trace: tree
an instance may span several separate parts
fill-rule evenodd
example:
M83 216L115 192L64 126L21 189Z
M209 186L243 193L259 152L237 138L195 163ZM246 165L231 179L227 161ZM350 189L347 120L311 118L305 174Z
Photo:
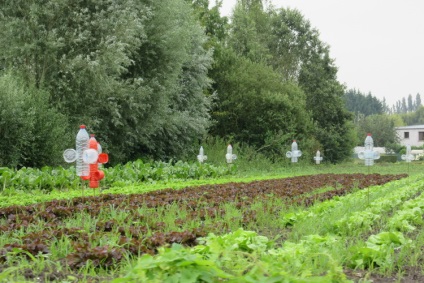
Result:
M74 132L79 124L87 123L89 131L98 134L106 151L113 152L111 162L116 163L148 155L153 158L170 158L184 155L188 146L206 133L209 122L210 99L203 91L211 85L206 73L212 62L211 51L206 49L207 39L201 26L191 11L191 6L185 0L143 1L124 0L120 1L94 0L90 1L59 0L55 1L15 1L7 0L0 16L0 22L4 28L0 31L1 60L5 63L5 68L19 71L26 81L50 93L50 104L58 107L69 119L69 132Z
M232 19L231 31L231 35L229 38L229 45L234 49L236 53L249 59L253 62L260 63L266 63L269 59L269 53L265 38L269 35L269 17L265 11L261 0L238 0L235 7Z
M213 108L212 117L215 122L209 133L233 140L248 144L264 152L281 154L286 142L295 138L305 137L311 125L310 119L305 107L305 95L293 82L285 82L280 74L267 65L269 57L267 49L267 43L264 39L269 33L269 16L264 12L261 1L238 1L233 16L230 31L226 40L215 46L214 58L215 62L209 73L214 82L212 86L217 98Z
M196 19L193 13L186 13L191 8L185 1L152 1L152 16L146 24L146 40L138 49L132 60L134 61L125 77L130 83L140 82L139 87L132 90L140 106L150 107L149 112L144 109L132 110L131 117L137 117L137 121L144 121L145 125L141 124L134 124L136 132L143 137L135 148L138 155L148 155L158 158L165 158L182 156L187 147L204 135L209 125L209 112L210 98L205 95L204 90L209 87L210 81L206 74L212 62L212 51L205 50L206 38L203 30Z
M391 113L391 109L388 105L384 96L382 103L381 101L382 105L383 113L389 114Z
M224 41L227 36L229 27L228 26L228 17L221 17L219 10L222 6L222 0L215 0L215 6L209 9L209 0L185 0L193 6L193 11L195 15L199 19L202 26L205 30L205 33L208 37L208 47L213 47L217 44Z
M358 140L361 142L357 145L362 145L367 133L371 133L374 141L374 146L383 147L394 144L399 143L398 137L395 128L395 120L389 115L384 114L380 115L371 115L366 117L357 124L357 128Z
M351 114L345 110L343 98L344 88L336 79L337 69L329 55L329 47L320 41L318 31L311 28L309 21L304 20L303 16L296 10L284 9L275 10L271 8L264 12L262 1L245 1L239 0L233 17L229 43L238 56L247 57L251 62L270 65L281 82L296 85L305 93L305 110L310 113L314 129L307 138L317 140L322 146L327 159L332 162L338 162L349 156L354 145L355 135L351 121ZM291 102L303 104L302 96L298 95ZM264 92L257 88L258 97L264 96ZM225 86L220 92L226 91ZM301 129L296 126L296 130Z
M281 147L286 142L294 138L305 138L311 125L308 114L305 109L305 100L303 92L294 84L284 83L280 80L279 74L275 73L272 68L263 64L252 62L249 58L239 57L231 48L219 51L220 56L215 63L220 65L216 68L217 72L212 74L215 83L219 103L213 109L212 116L216 123L211 129L211 134L234 139L239 142L243 142L259 148L267 148L267 150L276 151L280 153ZM265 142L278 135L281 139L279 144L270 145Z
M422 106L420 106L416 111L408 113L402 114L401 116L403 120L406 125L420 125L424 124L424 107Z
M70 143L71 137L66 133L67 125L67 121L66 117L53 107L49 106L49 94L32 86L27 86L27 84L19 75L8 72L0 76L0 113L0 134L2 138L0 141L0 166L6 166L18 168L23 167L41 167L47 165L59 165L63 163L62 156L64 145Z
M414 106L415 104L415 110L418 110L421 106L421 97L419 93L417 93L416 96Z
M347 110L348 110L354 113L361 113L367 116L375 114L384 114L384 104L370 93L366 95L362 93L359 90L351 89L344 93L344 99Z
M271 34L268 45L271 53L274 68L282 72L284 78L296 81L306 95L306 109L311 113L314 126L314 135L322 146L327 160L334 163L341 161L350 156L355 140L353 127L351 123L352 115L345 109L343 100L344 88L337 80L337 70L329 54L329 47L319 40L319 32L311 27L309 23L297 10L281 9L272 14ZM281 66L288 65L290 69Z
M407 111L410 112L414 111L414 106L412 96L413 95L409 94L407 100Z
M408 109L406 102L405 96L404 98L403 96L401 103L401 113L407 113Z
M307 96L306 105L311 112L315 127L315 133L318 141L322 144L324 153L328 160L334 163L341 161L349 157L355 141L353 125L351 124L352 116L344 107L343 96L344 91L343 87L336 79L336 68L332 66L330 58L325 56L323 61L322 54L316 54L315 59L302 68L299 79L300 86L305 92Z

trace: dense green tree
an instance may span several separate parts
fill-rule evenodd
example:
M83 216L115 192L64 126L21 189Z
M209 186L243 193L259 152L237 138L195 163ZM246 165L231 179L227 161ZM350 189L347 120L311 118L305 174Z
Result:
M328 53L316 54L312 60L301 69L299 80L300 85L307 95L307 108L312 112L312 116L315 123L315 133L317 140L323 145L323 151L328 160L334 163L341 161L349 157L355 142L353 126L351 123L352 115L345 109L343 100L344 88L336 79L337 69L332 64L332 60L328 57Z
M270 10L271 26L267 35L267 44L272 55L269 59L268 63L277 71L282 74L283 79L298 82L301 69L305 63L309 60L311 55L316 51L315 48L321 44L318 31L312 28L310 22L304 19L300 11L289 9Z
M210 5L209 0L185 0L192 5L194 14L198 17L202 26L205 30L206 35L208 36L209 46L213 47L217 44L225 39L228 33L229 26L228 25L228 18L224 16L221 16L219 10L222 6L222 0L216 0L213 7L209 8Z
M370 94L366 95L355 89L351 89L346 91L344 95L345 104L347 109L348 110L354 113L361 113L367 116L375 114L384 114L384 104L380 100Z
M260 63L256 63L247 58L241 57L229 48L219 52L220 56L217 61L220 65L215 69L220 70L212 75L216 83L216 89L219 103L215 105L212 115L216 123L211 129L211 133L223 137L232 137L235 141L247 143L256 147L274 151L288 140L301 137L305 138L311 123L305 108L305 100L303 92L294 84L284 83L280 80L279 74L275 73L272 68ZM273 140L273 135L281 138L279 143L270 146L266 141Z
M386 99L384 98L386 97L384 97L381 103L382 103L382 105L383 113L390 114L391 112L391 110L387 103Z
M248 58L253 62L262 63L266 63L270 58L266 39L269 35L270 23L270 16L263 10L264 8L261 0L238 0L235 7L232 19L231 31L231 35L229 38L229 45L241 56Z
M250 144L260 150L281 154L281 150L286 150L285 145L294 138L306 138L311 122L309 114L306 110L305 96L302 90L294 83L283 79L281 73L275 71L272 67L267 65L270 57L265 37L269 36L270 19L268 14L264 12L261 1L238 1L234 11L231 27L227 40L215 48L215 62L209 76L214 80L213 87L216 92L217 98L212 114L215 123L211 130L211 134Z
M399 143L398 137L395 128L396 119L389 115L384 114L380 115L372 115L365 117L356 124L357 128L358 140L361 142L357 145L362 145L367 133L371 133L374 141L374 146L383 147L398 143Z
M66 117L53 107L49 106L49 94L34 87L29 85L22 79L18 75L8 72L0 76L0 134L2 138L0 141L0 167L4 166L15 167L27 167L31 166L41 167L47 165L57 165L62 164L62 153L65 148L63 144L68 144L71 138L66 132L67 121Z
M412 100L412 96L410 93L407 98L407 111L410 112L415 110L414 107L413 98Z
M403 97L401 101L401 113L406 113L408 112L408 108L407 106L405 97Z
M417 93L416 96L414 106L414 110L418 110L422 105L421 104L421 97L419 93Z
M149 111L138 111L138 121L143 121L144 124L135 125L136 131L144 137L138 149L139 154L149 154L158 158L177 157L190 143L204 135L209 124L209 100L202 91L209 86L210 81L206 75L212 61L211 53L203 48L206 38L202 29L192 13L187 13L191 6L186 2L168 0L166 1L152 1L152 7L153 15L146 24L146 42L141 45L133 59L134 63L130 68L126 77L128 81L138 82L141 78L140 88L134 89L135 97L144 96L139 105L148 105Z
M52 1L5 1L0 18L0 22L4 28L0 31L1 58L6 69L13 69L23 74L26 81L51 93L50 102L66 114L70 122L68 130L74 132L78 124L87 123L90 132L98 133L105 149L111 152L111 162L117 162L148 155L154 158L169 158L184 154L184 148L206 132L209 122L208 112L210 100L203 91L211 84L206 74L211 63L211 53L205 49L206 37L198 21L193 15L190 4L183 0L143 1L126 0L113 2L107 0L79 1L64 0Z
M424 107L422 106L420 106L417 110L409 113L402 114L400 115L406 125L423 125L424 123Z
M238 0L231 22L219 15L220 0L210 9L208 0L124 0L120 1L98 0L87 1L5 0L0 12L0 40L2 72L10 72L25 81L25 87L41 99L32 101L56 109L67 117L69 123L62 123L68 132L74 134L81 123L87 124L89 131L97 134L104 148L111 153L111 162L115 163L146 156L159 159L184 157L188 147L205 136L212 120L214 124L210 133L253 145L259 150L270 149L274 151L293 138L305 140L304 144L319 146L328 161L337 162L349 155L353 139L349 113L343 108L343 87L336 79L337 71L329 54L329 47L320 41L318 32L296 10L266 8L262 0ZM63 144L64 149L72 144Z
M337 70L329 54L329 47L320 40L318 31L312 28L309 23L297 10L281 9L272 14L271 42L269 44L273 62L292 64L290 71L283 71L284 77L297 82L306 95L306 109L311 113L314 124L314 135L321 145L328 161L338 162L350 156L352 147L355 141L353 127L351 123L352 116L345 108L343 98L344 88L337 80ZM274 66L278 70L282 70L278 66Z
M319 40L319 33L314 29L309 24L298 11L289 9L269 10L265 11L262 2L258 0L246 1L239 0L237 3L232 20L232 24L228 42L238 56L242 56L257 64L266 64L272 67L266 71L270 74L272 69L278 75L274 77L284 84L298 85L303 92L293 92L288 101L294 105L305 105L302 114L312 118L314 130L310 132L308 138L318 140L328 161L337 162L349 156L355 141L355 133L350 121L351 115L345 110L343 98L344 88L336 79L337 69L329 55L329 47ZM245 93L254 92L258 98L265 97L264 84L258 83L256 87L247 89L240 88L245 96L238 100L241 105L247 104L246 99L259 103ZM227 103L227 99L236 97L240 91L236 90L228 92L227 86L222 85L217 93L222 97L224 91L226 96L222 103ZM295 116L287 123L288 116L285 124L294 124L294 134L303 135ZM253 127L252 123L246 123L246 126ZM241 80L234 86L242 85ZM219 67L220 72L226 67ZM263 108L257 107L251 111ZM238 74L237 78L244 77ZM222 114L220 110L216 112ZM254 112L257 117L258 112Z
M396 102L393 106L392 109L393 109L393 113L402 114L406 114L406 113L415 111L419 109L421 105L421 97L419 93L417 93L415 97L415 100L410 93L407 97L407 99L404 97Z

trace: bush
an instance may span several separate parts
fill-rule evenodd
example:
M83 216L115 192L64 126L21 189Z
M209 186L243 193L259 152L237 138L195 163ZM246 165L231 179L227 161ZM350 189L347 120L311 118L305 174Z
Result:
M0 166L15 167L41 167L45 165L57 165L62 163L62 153L69 141L70 137L66 135L67 122L67 118L49 105L49 93L30 86L26 86L25 82L15 75L9 73L0 76L0 113L0 134L3 138L0 141Z
M397 155L381 155L379 160L378 158L376 161L378 163L396 163L397 161Z

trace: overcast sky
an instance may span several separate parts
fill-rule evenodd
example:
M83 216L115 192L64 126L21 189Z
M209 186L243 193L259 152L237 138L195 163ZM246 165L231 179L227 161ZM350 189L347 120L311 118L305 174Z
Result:
M366 94L370 92L374 96L382 100L385 96L387 104L391 106L398 100L411 94L414 99L418 92L424 102L424 0L272 0L274 7L294 8L300 11L303 15L320 33L320 39L330 45L330 54L338 68L338 78L340 82L346 85L348 89L355 88ZM228 16L232 13L236 0L223 0L222 14Z

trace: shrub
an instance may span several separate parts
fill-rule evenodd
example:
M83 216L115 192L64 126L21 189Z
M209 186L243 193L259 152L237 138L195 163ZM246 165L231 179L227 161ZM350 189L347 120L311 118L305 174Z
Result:
M69 137L65 133L67 122L67 118L49 105L49 93L31 86L27 86L24 81L17 76L9 73L0 76L0 113L0 135L3 137L0 141L0 166L15 167L41 167L45 165L56 165L62 163L62 152L68 142Z
M397 155L382 155L381 154L380 159L376 160L376 162L381 163L396 163L397 161Z

